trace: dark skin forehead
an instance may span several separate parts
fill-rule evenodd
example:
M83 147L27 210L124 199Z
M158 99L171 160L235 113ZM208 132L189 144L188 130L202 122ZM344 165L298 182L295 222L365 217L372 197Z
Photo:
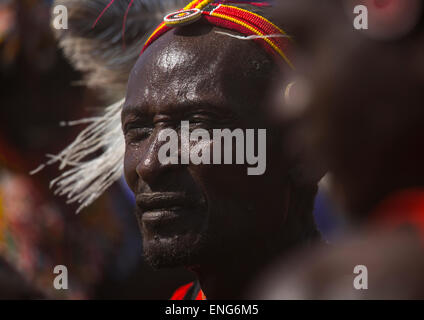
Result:
M268 97L270 85L278 71L272 57L261 47L252 41L244 41L214 32L217 31L232 32L203 23L198 23L182 28L177 28L168 32L155 41L143 54L137 62L130 76L123 116L124 121L127 114L135 112L141 112L153 115L164 114L182 111L195 107L203 107L221 112L235 115L247 126L255 123L258 128L258 121L264 120L264 109L265 101Z

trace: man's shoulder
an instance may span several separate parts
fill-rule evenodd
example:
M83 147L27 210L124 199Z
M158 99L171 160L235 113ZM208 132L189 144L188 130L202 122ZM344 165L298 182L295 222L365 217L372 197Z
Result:
M171 300L203 300L203 294L199 284L198 281L194 281L180 287L176 290L175 291L170 299Z

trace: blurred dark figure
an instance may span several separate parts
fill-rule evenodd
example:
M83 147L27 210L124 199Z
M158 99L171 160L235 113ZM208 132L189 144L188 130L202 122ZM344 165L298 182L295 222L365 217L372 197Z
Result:
M23 279L19 273L15 271L12 267L0 258L0 300L9 300L26 299L24 300L33 299L43 299L44 297L42 294L33 288Z
M49 27L50 8L46 1L35 0L11 1L0 2L0 90L1 94L0 123L0 254L21 276L25 281L49 298L83 298L93 295L93 287L104 277L105 263L113 257L120 241L121 226L116 221L113 210L107 209L106 201L93 209L91 218L77 218L74 214L74 208L67 207L64 199L54 198L48 187L49 180L53 179L54 170L46 170L35 178L29 177L29 172L45 159L45 154L60 150L73 135L73 130L60 129L59 121L75 119L87 113L87 108L97 104L96 99L83 87L71 86L72 82L80 80L80 75L72 69L57 49L54 37ZM69 269L69 290L55 290L53 286L55 265L66 265ZM95 227L89 219L97 219L102 221Z
M292 150L298 138L307 141L313 154L305 158L316 160L307 166L317 171L327 168L331 171L326 182L334 199L351 222L352 231L331 248L319 248L296 255L290 265L272 267L253 296L262 298L375 299L424 299L424 242L424 150L421 145L424 138L424 33L423 2L418 0L354 1L329 1L320 1L319 7L314 1L280 1L279 17L288 24L287 29L295 36L298 46L297 72L288 80L284 98L280 105L283 113L292 114L292 121L303 121L303 129L293 136ZM354 269L358 265L368 266L369 286L367 290L357 290L353 287ZM355 30L353 23L355 16L353 8L358 5L367 5L369 25L367 30Z

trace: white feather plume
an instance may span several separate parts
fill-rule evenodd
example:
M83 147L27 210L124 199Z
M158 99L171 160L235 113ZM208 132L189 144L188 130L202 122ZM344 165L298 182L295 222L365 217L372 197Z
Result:
M50 187L55 189L55 194L60 195L67 195L68 200L67 203L76 203L80 204L77 210L77 213L92 203L107 189L123 175L123 164L125 149L125 142L121 127L121 112L124 98L116 103L106 108L103 116L84 119L67 123L67 125L75 125L83 123L91 123L88 127L82 131L70 145L57 155L46 155L51 159L30 173L35 174L48 165L59 163L59 169L65 171L50 183Z

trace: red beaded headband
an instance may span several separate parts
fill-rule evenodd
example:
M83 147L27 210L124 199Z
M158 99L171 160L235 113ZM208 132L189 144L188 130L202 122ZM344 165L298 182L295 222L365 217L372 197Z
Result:
M252 40L260 44L269 53L280 60L282 58L290 67L294 69L293 65L285 52L286 52L291 40L284 31L268 20L261 16L244 9L224 4L230 1L202 0L195 0L190 3L184 8L176 12L167 15L164 20L148 38L141 52L142 53L157 39L162 35L174 27L186 25L194 22L203 17L210 23L214 25L238 32L247 36L253 36ZM251 0L244 3L255 4ZM256 5L264 5L262 2Z

